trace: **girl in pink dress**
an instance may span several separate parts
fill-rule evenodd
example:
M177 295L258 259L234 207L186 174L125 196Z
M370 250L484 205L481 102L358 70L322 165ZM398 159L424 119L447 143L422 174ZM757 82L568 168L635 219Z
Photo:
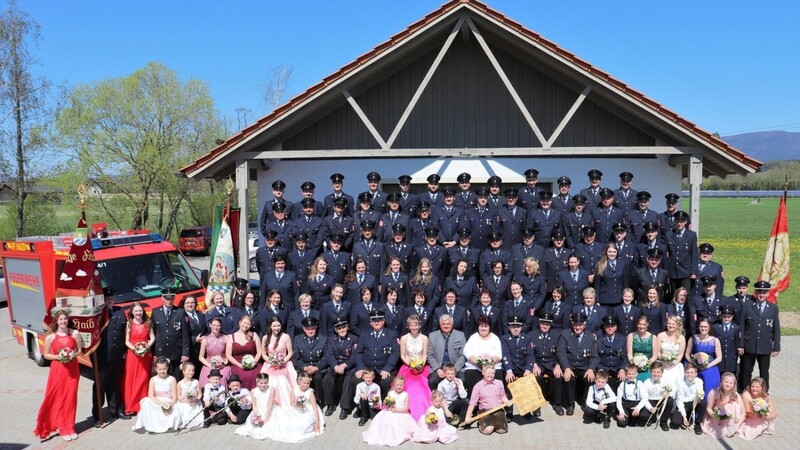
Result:
M42 439L47 438L52 432L57 431L65 441L76 440L78 436L75 430L78 385L80 376L77 356L81 354L81 339L78 331L69 329L69 318L66 311L60 310L54 316L54 321L50 325L50 334L45 338L43 357L51 362L50 369L44 399L38 413L34 434Z
M410 439L417 428L413 419L409 413L409 394L404 391L405 382L404 378L398 375L393 379L392 388L387 397L394 399L394 405L381 411L373 418L369 428L362 433L362 439L370 445L383 446L397 446Z
M434 443L437 441L446 444L456 441L458 439L457 430L454 426L450 425L449 421L452 417L452 413L447 409L443 407L443 394L436 389L431 395L430 399L431 405L423 416L418 420L417 429L412 436L413 442L424 443ZM430 425L427 416L435 417L436 422Z
M753 378L750 385L742 394L742 398L745 410L745 421L739 430L739 436L745 440L752 440L759 436L769 434L774 434L775 431L773 421L778 415L771 397L765 390L765 382L763 378Z
M293 347L290 337L283 332L281 322L277 316L273 316L268 322L262 345L265 356L265 362L261 370L269 375L269 385L275 388L276 394L274 404L289 408L296 384L297 374L291 361L293 353Z
M204 386L209 382L208 375L212 369L216 369L220 371L222 377L220 382L224 387L230 374L230 367L226 355L226 336L221 333L222 323L220 317L214 317L209 324L211 332L202 339L199 351L199 360L202 365L198 381L200 386Z
M226 347L226 357L231 366L230 372L239 376L241 383L241 387L251 390L256 387L256 378L261 369L262 348L261 343L258 337L252 330L252 319L247 315L243 315L239 321L239 329L234 334L227 336Z
M126 330L126 342L127 351L122 392L124 404L128 415L136 415L140 410L140 400L148 396L148 387L153 365L153 358L152 347L155 341L155 337L149 317L145 313L143 305L137 301L131 308L128 315L128 324Z
M736 383L736 377L733 373L727 372L722 375L719 387L709 392L706 399L707 403L706 414L701 425L703 431L718 440L728 437L732 437L739 429L744 422L745 418L745 411L742 396L737 394Z
M421 327L420 320L417 315L412 315L407 320L407 325L409 332L400 339L401 357L403 364L397 374L405 379L405 390L409 395L409 407L412 418L416 421L424 415L430 405L430 398L431 392L428 382L430 370L426 363L428 351L428 338L420 333Z

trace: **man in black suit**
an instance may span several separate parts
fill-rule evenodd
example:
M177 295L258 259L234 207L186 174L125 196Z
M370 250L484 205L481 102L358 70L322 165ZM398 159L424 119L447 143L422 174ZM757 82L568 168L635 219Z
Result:
M594 335L586 331L586 315L579 311L571 316L572 326L571 330L563 330L558 345L557 356L559 365L563 371L564 383L566 398L566 415L573 415L576 400L581 403L585 402L587 389L595 377L592 368L598 365L593 359L593 350L596 339Z
M274 269L262 273L260 283L260 292L259 309L263 309L268 306L267 293L273 289L277 289L281 293L281 298L284 304L289 311L294 311L297 295L297 280L296 276L293 272L286 270L286 263L287 257L283 254L277 254L274 258Z
M301 323L303 328L303 335L299 335L294 338L294 352L292 358L292 362L298 373L303 372L307 373L312 379L312 386L320 403L321 403L324 397L323 388L323 379L328 369L328 365L324 355L324 351L326 344L326 337L318 335L318 320L312 317L308 317L303 319Z
M209 331L207 325L205 316L200 312L196 311L196 298L193 296L185 296L183 303L184 311L187 317L190 334L190 356L189 360L195 364L196 372L200 369L199 350L202 339Z
M642 302L646 301L647 297L646 293L650 286L657 286L659 294L659 298L665 299L665 292L668 287L669 275L666 269L661 267L661 262L664 255L662 250L657 247L647 250L647 263L645 267L641 267L635 271L636 289L636 296L638 301Z
M353 390L355 386L353 379L355 371L355 358L357 337L348 333L348 323L346 319L342 318L333 324L336 335L328 337L324 351L324 356L329 369L323 380L323 393L325 409L324 416L331 416L336 409L337 397L341 410L339 420L345 420L353 408ZM341 396L336 396L336 385L340 386Z
M177 379L182 379L180 364L185 361L189 360L191 335L186 316L184 310L173 306L176 292L171 288L165 288L162 292L162 298L163 306L153 309L151 317L155 337L154 350L155 357L164 357L170 361L171 373Z
M323 216L328 217L334 215L334 204L338 201L343 201L346 206L346 209L342 211L346 216L353 216L355 205L354 198L350 195L343 192L343 185L344 175L339 173L335 173L330 176L333 192L324 197L323 202L324 209Z
M739 385L743 389L750 384L753 370L756 362L758 362L759 370L759 376L765 380L767 391L769 387L769 370L772 357L777 357L780 351L780 342L781 336L778 305L768 302L767 299L771 285L766 281L759 281L754 284L756 302L743 308L739 323L743 334L744 346L737 349L740 356L740 371L741 379Z
M107 403L110 419L130 419L129 415L125 414L125 407L120 390L120 382L122 378L125 363L124 358L127 348L125 344L125 339L127 323L125 312L120 308L113 306L113 299L106 297L106 301L111 304L107 326L102 333L100 341L95 353L96 357L98 379L96 380L92 389L92 415L95 422L95 427L100 427L97 394L98 390ZM104 417L104 422L108 421L109 417Z
M344 290L343 286L337 283L333 287L331 291L331 301L325 303L321 306L320 315L320 333L326 336L332 336L335 334L333 324L341 319L350 320L352 303L343 301L344 294Z

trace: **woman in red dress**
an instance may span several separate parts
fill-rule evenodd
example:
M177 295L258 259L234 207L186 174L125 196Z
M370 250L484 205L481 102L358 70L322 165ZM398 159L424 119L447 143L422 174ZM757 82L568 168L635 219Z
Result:
M251 390L256 389L256 376L261 372L262 362L262 345L257 334L252 331L252 320L250 316L245 314L239 319L239 329L231 335L227 335L226 348L226 356L230 365L231 371L231 375L235 374L240 377L241 387ZM244 359L246 357L253 357L250 360L251 365L247 368Z
M82 342L78 331L69 329L69 319L68 314L64 309L55 313L54 321L50 326L50 333L45 340L43 357L51 362L45 395L37 417L36 427L34 431L35 435L42 439L47 438L52 432L57 431L65 441L72 441L78 437L75 431L75 426L78 384L80 376L78 362L76 358L82 351Z
M146 314L141 303L135 302L129 312L126 333L126 344L128 348L125 366L123 392L124 403L127 415L135 415L139 412L141 399L148 396L148 387L152 369L153 355L151 351L155 338L150 319Z

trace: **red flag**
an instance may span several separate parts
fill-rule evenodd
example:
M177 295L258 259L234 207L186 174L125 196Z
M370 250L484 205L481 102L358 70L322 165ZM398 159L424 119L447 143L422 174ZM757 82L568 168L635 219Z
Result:
M789 234L786 204L786 192L784 192L773 226L767 250L760 274L758 279L768 281L771 286L768 297L768 301L775 303L777 302L778 293L783 291L789 287L790 281L790 267Z
M55 299L54 307L50 312L62 309L68 309L71 327L78 330L82 338L84 354L88 356L95 350L100 341L100 335L107 322L106 308L101 281L99 276L87 227L85 220L81 218L75 231L69 253L62 272L56 284Z

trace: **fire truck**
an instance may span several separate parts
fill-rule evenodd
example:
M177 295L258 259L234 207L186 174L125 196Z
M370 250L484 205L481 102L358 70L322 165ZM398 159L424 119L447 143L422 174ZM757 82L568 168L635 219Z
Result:
M148 312L162 304L160 297L163 289L170 287L176 291L175 305L180 306L187 295L195 295L198 300L198 309L204 309L205 281L209 272L194 269L175 245L163 239L160 234L137 230L108 232L104 230L99 238L90 239L107 303L127 309L135 302L142 302ZM71 233L57 236L41 236L21 238L15 241L0 241L0 259L5 277L6 294L13 335L19 344L25 347L30 358L42 367L48 363L42 356L46 331L43 322L55 297L56 284L68 256L72 240ZM88 358L83 357L80 362L89 365Z

